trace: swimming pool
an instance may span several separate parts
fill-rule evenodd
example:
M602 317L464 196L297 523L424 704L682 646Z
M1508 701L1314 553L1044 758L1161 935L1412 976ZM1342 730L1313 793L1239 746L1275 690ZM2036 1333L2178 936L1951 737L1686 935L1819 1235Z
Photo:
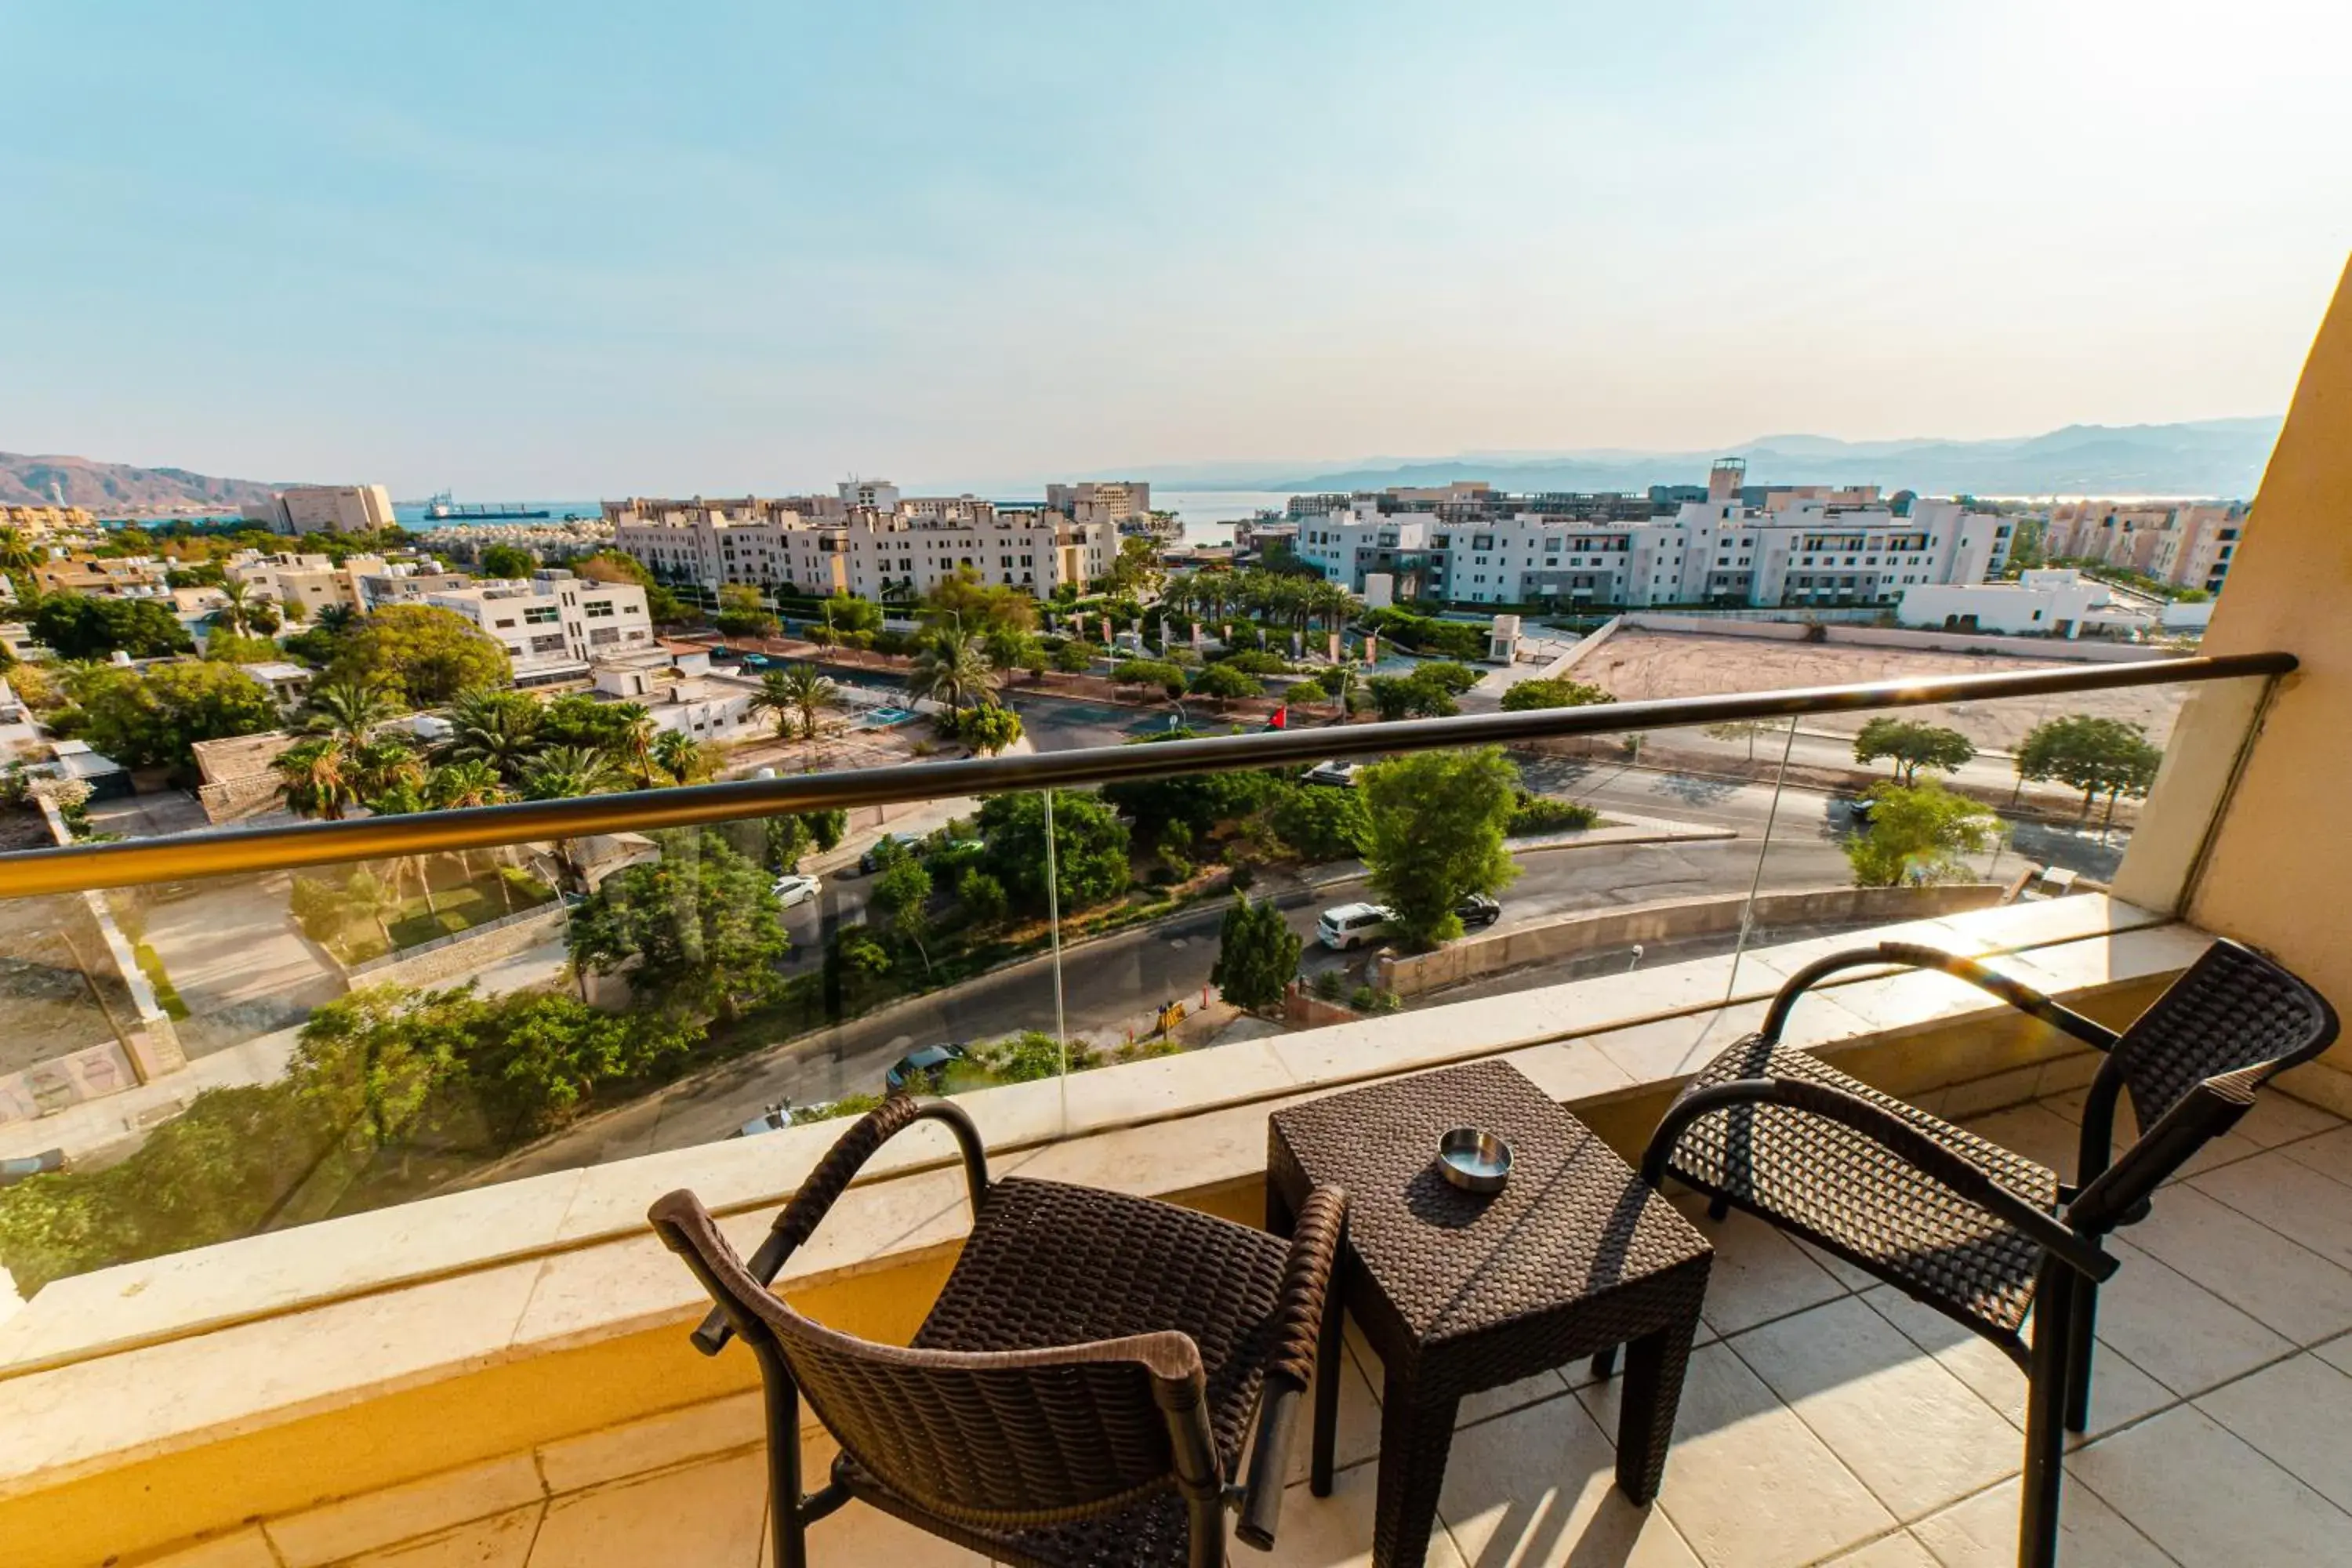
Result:
M905 722L918 716L911 710L898 707L886 706L867 710L856 721L856 727L873 729L892 727Z

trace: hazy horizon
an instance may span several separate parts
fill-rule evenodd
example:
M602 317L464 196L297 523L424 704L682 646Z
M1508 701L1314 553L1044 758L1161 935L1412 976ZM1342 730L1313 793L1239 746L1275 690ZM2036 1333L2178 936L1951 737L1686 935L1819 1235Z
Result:
M2352 100L2337 79L2352 16L2341 5L1986 4L1947 14L1822 0L1771 10L1699 5L1665 16L1614 6L1182 8L712 8L676 15L581 4L541 16L451 5L132 6L0 11L13 118L0 157L16 242L0 253L0 447L257 479L370 479L404 497L770 491L886 473L910 489L1010 489L1051 475L1337 469L1470 455L1733 451L1779 431L1857 441L2014 438L2073 425L2170 424L2283 408L2352 239Z

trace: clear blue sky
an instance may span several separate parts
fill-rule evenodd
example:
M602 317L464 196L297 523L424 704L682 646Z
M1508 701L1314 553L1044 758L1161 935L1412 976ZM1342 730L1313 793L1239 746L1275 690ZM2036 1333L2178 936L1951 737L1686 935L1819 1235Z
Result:
M2021 434L2074 421L2120 423L2279 412L2352 239L2352 5L2035 0L1475 5L950 5L0 3L0 450L65 452L264 479L380 479L405 496L448 485L471 497L790 489L857 472L973 489L1133 464L1617 446L1693 448L1793 429L1858 438Z

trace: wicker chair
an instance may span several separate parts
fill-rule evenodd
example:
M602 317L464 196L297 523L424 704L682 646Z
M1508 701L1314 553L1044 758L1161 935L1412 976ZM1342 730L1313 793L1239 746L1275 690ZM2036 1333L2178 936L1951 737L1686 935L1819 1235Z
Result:
M1264 1550L1273 1545L1297 1405L1339 1298L1328 1288L1344 1223L1344 1197L1328 1188L1311 1194L1289 1241L1189 1209L1082 1187L1012 1177L991 1183L978 1131L954 1104L893 1097L845 1132L784 1209L747 1268L690 1192L674 1192L652 1205L651 1223L719 1303L693 1338L708 1354L740 1335L759 1360L765 1386L774 1568L804 1568L806 1527L855 1498L1001 1562L1045 1568L1119 1564L1214 1565L1223 1562L1223 1509L1238 1507L1237 1537ZM961 1147L975 1221L950 1277L908 1349L870 1343L809 1321L766 1287L887 1138L924 1118L946 1122ZM841 1446L828 1486L803 1495L798 1408L802 1394ZM1254 1406L1259 1417L1246 1487L1233 1485Z
M2097 1289L2118 1267L2100 1243L2110 1231L2145 1218L2158 1186L2250 1108L2255 1089L2281 1070L2315 1056L2336 1037L2337 1020L2325 999L2252 949L2218 941L2120 1036L1983 965L1923 947L1891 942L1829 956L1801 970L1775 997L1759 1033L1733 1045L1692 1080L1661 1122L1646 1152L1643 1173L1654 1185L1670 1175L1709 1195L1713 1218L1737 1205L1843 1258L2001 1346L2028 1373L2029 1396L2019 1563L2039 1568L2055 1563L2063 1433L2086 1426ZM1861 1083L1779 1041L1801 993L1838 970L1887 964L1944 970L2105 1054L2084 1105L2076 1183ZM2120 1155L2112 1147L2117 1097L2127 1091L2140 1134Z

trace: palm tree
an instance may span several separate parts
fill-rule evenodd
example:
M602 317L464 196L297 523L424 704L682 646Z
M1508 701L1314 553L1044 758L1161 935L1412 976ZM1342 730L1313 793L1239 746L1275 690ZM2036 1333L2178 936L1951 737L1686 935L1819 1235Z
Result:
M423 789L428 805L435 810L458 809L498 804L512 797L496 768L487 762L479 759L452 763L432 768ZM477 862L470 849L457 852L469 881L477 879ZM503 874L496 877L504 908L510 914L513 910L512 893ZM498 853L493 851L493 865L498 864Z
M525 765L539 750L541 711L537 700L524 693L478 688L460 694L445 712L449 730L436 749L436 759L446 763L484 762L509 784L519 780Z
M614 705L607 710L612 717L621 747L635 764L638 787L647 789L654 787L653 766L651 748L656 727L648 709L643 703L625 702Z
M347 745L340 737L328 735L299 742L280 754L271 764L279 776L279 787L290 810L331 821L341 819L345 806L357 803L358 793Z
M941 702L952 712L967 705L983 706L992 703L992 668L981 639L950 630L936 629L928 636L908 673L908 684L910 696Z
M803 739L813 740L817 733L822 711L837 701L837 686L811 664L795 664L775 673L777 689L792 704L798 716Z
M348 913L375 923L383 937L387 952L395 945L389 931L389 921L401 913L404 902L396 887L377 878L363 868L352 871L345 889L345 908Z
M401 714L404 707L391 690L381 683L347 677L314 684L308 696L303 728L306 732L334 736L356 748L375 727Z
M682 731L664 731L654 738L653 761L678 784L686 784L708 779L715 765L708 748Z
M215 613L213 619L215 625L225 626L232 632L242 635L250 629L253 605L248 584L235 580L226 580L219 585L218 592L223 595L224 603Z
M21 530L13 526L0 527L0 574L13 576L31 572L42 558L42 553Z
M609 754L598 748L576 746L551 746L540 752L526 768L522 789L527 799L539 800L572 798L612 792L625 781Z
M333 636L339 636L352 626L357 617L353 607L341 604L331 604L321 607L318 613L315 623L318 628Z

